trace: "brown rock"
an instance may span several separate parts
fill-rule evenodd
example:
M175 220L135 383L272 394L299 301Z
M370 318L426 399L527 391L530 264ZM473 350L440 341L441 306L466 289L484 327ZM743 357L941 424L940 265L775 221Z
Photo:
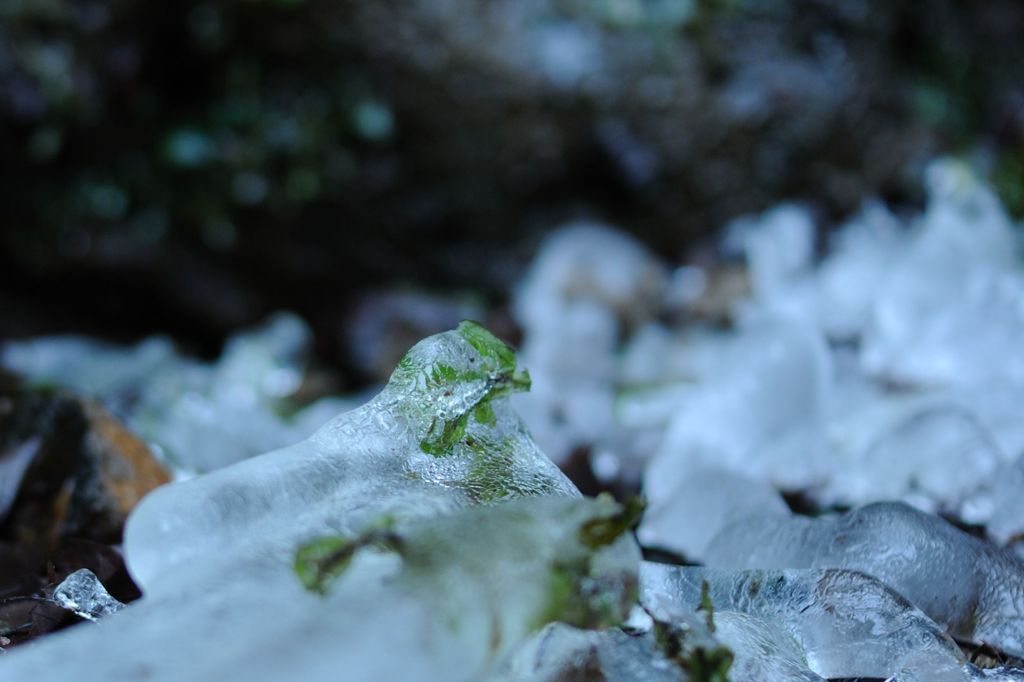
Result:
M170 475L155 458L144 442L132 433L111 414L94 403L66 394L35 391L6 396L0 410L0 470L24 467L24 457L32 457L19 481L12 481L13 475L6 476L6 489L17 484L17 491L0 532L30 553L40 556L47 556L62 538L74 537L106 543L119 543L124 522L129 512L148 491L170 480Z

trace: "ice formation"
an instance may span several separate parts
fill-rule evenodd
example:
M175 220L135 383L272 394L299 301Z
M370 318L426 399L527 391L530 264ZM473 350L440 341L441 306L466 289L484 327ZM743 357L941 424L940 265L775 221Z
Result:
M803 491L823 506L861 504L898 498L925 510L954 512L972 523L985 524L997 513L1007 521L996 537L1006 539L1021 529L1008 510L1018 505L994 499L993 481L1013 474L1014 463L1024 452L1024 423L1014 414L1024 395L1019 349L1024 346L1024 274L1019 237L990 191L955 162L938 162L929 170L930 208L918 219L904 223L873 203L834 236L829 254L816 266L812 259L813 225L801 208L787 206L735 225L730 235L744 251L751 271L752 293L733 307L734 331L723 333L647 328L626 343L650 359L642 374L657 382L652 390L620 392L617 403L619 423L655 432L647 440L656 444L644 478L654 509L673 495L665 481L685 478L691 470L714 465L768 482L781 489Z
M763 570L729 571L692 567L670 566L645 562L641 569L642 599L657 617L671 620L674 608L693 611L700 607L704 583L714 610L715 634L741 656L769 659L789 668L786 679L799 679L801 664L823 678L888 677L898 671L901 661L912 654L917 665L939 661L964 662L963 654L943 630L904 598L874 578L850 570Z
M524 364L530 367L537 381L530 399L516 402L542 448L557 462L564 460L574 447L603 442L614 436L614 388L618 371L617 349L620 337L627 328L647 319L658 307L664 294L665 270L638 242L605 226L580 223L564 227L547 241L518 293L515 310L526 335L521 354Z
M933 514L939 511L978 525L999 545L1018 544L1024 530L1024 422L1018 415L1024 396L1024 282L1019 235L989 190L957 163L940 161L928 170L929 207L911 220L872 202L830 238L819 260L810 212L791 204L736 222L727 232L747 266L688 264L672 272L636 242L604 225L572 224L549 239L516 296L515 313L525 333L520 359L534 371L534 393L511 396L531 383L511 351L475 324L431 338L411 350L377 398L315 430L335 401L286 421L275 412L301 379L306 329L285 316L228 344L223 358L212 367L180 358L167 340L150 339L128 352L69 338L4 344L0 362L41 383L60 381L103 397L182 467L215 472L157 491L139 507L126 528L127 564L146 596L95 626L61 633L4 657L0 677L77 678L87 657L91 679L335 679L341 669L349 679L560 679L570 674L649 682L689 679L685 661L731 662L730 680L814 682L833 676L878 676L901 682L1024 678L1018 670L980 671L965 663L949 634L1024 655L1024 563L1010 550L967 535ZM630 513L607 500L585 501L540 449L559 461L586 451L597 476L642 485L650 508L638 532L643 544L705 562L713 568L642 567L643 601L653 618L644 628L587 629L619 622L628 610L635 579L636 547L620 533ZM858 507L843 515L810 518L791 514L780 491L819 508ZM538 449L510 405L510 397L543 447ZM297 441L296 445L246 460L252 454Z
M769 483L719 469L692 469L679 479L669 470L664 479L650 478L646 487L651 503L638 529L638 538L644 546L673 551L691 560L698 560L703 557L708 543L725 527L748 516L788 516L790 512L782 498Z
M628 634L617 628L601 630L583 630L561 623L552 623L518 647L506 660L489 682L558 682L569 679L598 679L613 682L685 682L684 672L658 649L652 637Z
M738 569L834 568L858 571L878 578L955 635L971 641L986 642L1019 656L1024 650L1024 563L1011 553L963 532L941 519L900 503L875 503L832 518L784 517L748 517L726 528L711 541L704 556L709 566Z
M53 598L59 605L90 621L95 621L113 614L124 608L124 604L113 598L107 591L95 574L87 569L80 569L71 574L54 589Z
M277 314L260 327L227 340L221 359L211 366L178 355L169 338L153 337L127 349L76 337L52 337L4 344L0 349L0 364L40 385L59 385L98 399L121 416L181 470L208 471L304 438L349 404L330 398L311 405L286 420L281 415L284 400L298 388L305 368L304 356L312 335L302 320L290 314Z
M142 502L129 521L125 543L127 564L145 597L90 630L72 629L5 656L1 673L5 678L203 680L234 678L332 680L343 670L347 679L478 679L526 634L555 619L587 627L623 621L634 599L638 551L626 531L631 514L608 499L582 500L574 487L537 449L509 405L507 395L529 383L510 350L478 325L465 322L459 329L427 339L410 350L383 391L367 405L332 420L307 441L159 490ZM345 562L325 565L332 581L308 580L325 541L353 543Z

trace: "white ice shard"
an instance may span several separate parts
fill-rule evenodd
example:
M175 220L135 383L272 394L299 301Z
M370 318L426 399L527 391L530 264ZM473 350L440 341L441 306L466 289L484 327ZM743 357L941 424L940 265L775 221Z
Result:
M65 387L92 396L115 396L135 390L149 378L176 361L177 357L173 342L168 338L159 336L151 337L130 348L118 347L81 336L55 336L38 338L27 341L8 341L0 349L0 364L12 371L28 378L33 384Z
M997 475L993 476L986 490L978 491L977 495L969 502L970 511L974 512L975 519L984 520L987 535L1002 545L1011 544L1019 545L1024 538L1024 501L1020 492L1024 489L1024 456L1011 465L1000 469Z
M858 571L874 576L903 596L954 635L973 641L985 641L1017 656L1024 652L1024 563L1009 552L962 532L942 519L899 503L876 503L835 517L814 519L806 517L749 517L726 528L710 542L704 557L708 566L736 569L832 568Z
M547 239L516 297L515 313L526 334L520 357L535 375L535 390L530 396L517 398L517 406L540 444L555 461L561 461L576 447L598 443L615 431L614 388L619 370L616 350L627 328L649 319L661 303L666 283L666 270L643 246L630 237L605 226L576 222L561 229Z
M763 325L733 339L725 340L714 363L719 372L698 379L697 390L691 392L668 427L660 449L645 473L645 486L654 499L682 473L695 466L716 466L766 480L786 490L806 487L820 482L828 473L823 415L831 365L823 340L807 328L779 323Z
M976 412L951 396L932 395L895 398L879 396L869 403L856 407L849 405L850 412L834 421L830 432L839 464L834 475L818 494L818 499L827 504L854 505L878 501L900 499L926 511L957 510L1005 465L1005 457L992 432Z
M737 611L716 611L713 616L714 636L732 651L735 656L733 663L729 670L729 681L734 682L760 682L767 679L776 682L824 682L824 678L808 667L807 656L791 633L772 621Z
M678 480L651 482L647 485L648 508L638 529L638 538L644 546L670 550L692 560L701 560L708 544L725 526L752 515L789 516L790 511L780 495L770 484L738 474L709 467L680 470Z
M4 344L0 352L0 363L36 384L61 386L98 398L161 451L172 465L190 471L208 471L305 438L341 409L338 399L315 403L287 419L281 416L283 401L297 389L305 371L305 355L311 340L311 330L296 316L280 312L256 328L229 338L221 358L211 366L179 355L168 338L153 337L127 349L75 337L52 337Z
M737 657L762 655L798 666L800 662L822 678L888 677L898 670L900 661L912 653L916 660L942 660L962 665L964 658L958 647L938 625L896 592L870 576L846 570L756 570L734 571L644 563L641 567L641 598L656 617L671 616L666 604L691 613L701 606L704 585L713 608L714 622L729 622L726 613L737 612L757 620L744 622L733 636L722 640L737 652Z
M929 204L906 249L876 286L879 292L864 337L863 363L867 371L894 381L926 385L1024 380L1024 359L1008 350L1024 346L1024 280L1019 263L1019 240L1010 221L995 195L961 164L943 161L928 168Z
M770 305L781 295L790 295L795 281L809 274L814 255L815 228L809 212L796 204L782 204L759 215L740 218L732 222L727 228L728 234L727 239L737 242L746 254L753 292L762 304Z
M64 608L87 620L97 621L121 610L125 605L112 597L107 591L96 575L87 569L80 569L67 576L54 590L52 598L57 603Z
M336 418L307 441L156 491L137 508L128 523L125 546L128 567L145 596L91 629L73 628L6 656L0 667L0 678L50 680L220 680L229 678L335 680L342 670L347 679L476 679L525 633L556 618L585 625L628 612L637 553L618 506L607 500L583 501L571 483L537 449L506 400L508 393L528 383L509 349L476 324L470 323L417 344L400 364L385 390L366 406ZM304 589L294 568L297 547L323 548L323 538L335 536L359 544L384 527L398 540L389 544L398 554L366 548L354 555L343 576L321 596ZM530 503L503 505L503 501L529 497ZM304 567L312 555L300 554Z

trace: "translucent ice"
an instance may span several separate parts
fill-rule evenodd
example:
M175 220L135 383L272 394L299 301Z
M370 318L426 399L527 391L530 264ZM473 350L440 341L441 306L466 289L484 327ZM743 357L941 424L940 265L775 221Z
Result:
M385 389L368 404L335 418L307 440L290 447L241 462L230 469L154 492L135 512L127 524L125 540L131 572L144 589L162 577L177 581L176 566L198 554L215 557L233 546L244 549L253 523L260 525L262 541L279 534L297 541L333 533L352 534L368 521L383 514L418 516L475 503L534 494L579 495L569 481L536 447L505 397L529 386L529 376L517 368L513 352L478 325L464 322L458 330L437 335L417 344L399 364Z
M148 339L129 349L73 337L54 337L5 344L0 351L0 363L36 383L62 386L96 397L127 420L138 433L155 444L171 463L187 470L211 470L306 437L329 418L317 402L286 420L281 416L283 400L296 391L303 376L306 351L312 338L309 329L298 317L279 313L257 328L228 339L220 360L211 366L178 355L169 339L158 337ZM337 414L338 401L329 401L326 408Z
M614 387L618 372L617 347L627 328L648 319L660 306L666 280L665 269L640 244L628 236L604 226L580 223L567 226L548 238L516 297L515 313L527 336L520 356L534 372L537 381L534 393L516 402L544 450L559 462L575 447L599 442L611 434L614 426Z
M233 574L218 581L195 575L194 591L172 596L157 589L93 631L77 629L49 637L4 659L0 672L5 679L84 680L137 679L143 669L147 680L209 681L240 678L272 682L280 679L345 680L478 680L494 668L524 636L554 620L585 627L611 625L624 619L636 595L637 549L619 522L622 510L610 501L547 497L458 510L437 517L397 523L390 531L396 540L389 550L368 546L358 551L334 584L321 595L304 590L289 565L255 567L252 561L240 561ZM601 533L610 524L618 533Z
M825 682L823 678L808 667L805 654L800 648L792 634L773 622L736 611L717 611L714 615L715 637L735 653L735 659L729 671L729 679L733 682L759 682L766 679L775 682Z
M986 521L986 533L1000 544L1019 544L1024 537L1024 502L1020 493L1024 488L1024 456L1011 465L1002 468L989 485L990 489L979 493L971 504L982 509L975 509L977 516Z
M782 498L769 484L737 474L713 468L698 468L687 470L680 468L678 476L666 481L650 481L647 487L649 507L638 530L638 538L644 546L671 550L692 560L700 560L709 542L721 529L738 520L753 515L775 515L788 516L790 512Z
M884 582L955 635L971 641L984 641L1018 656L1024 648L1024 562L1008 552L962 532L940 518L899 503L875 503L833 518L781 517L749 517L726 528L711 541L705 556L708 565L725 568L839 568L863 572Z
M629 518L610 499L583 501L574 487L537 449L508 403L507 394L529 383L510 350L476 324L464 323L459 329L427 339L409 351L380 395L363 407L336 418L307 441L159 490L142 502L128 522L125 545L127 564L145 596L93 629L75 628L5 656L0 676L13 679L84 680L134 679L142 673L154 680L290 679L335 680L342 670L346 679L478 679L527 633L557 619L587 627L622 620L633 602L637 549L625 531ZM345 560L309 553L327 539L352 546ZM329 581L309 581L310 567L321 567ZM324 594L307 590L295 569L298 549L301 577Z
M706 583L716 622L730 622L729 611L750 617L726 626L735 630L725 640L739 657L761 655L789 663L792 673L798 672L800 663L822 677L887 677L897 671L900 661L909 655L963 664L963 657L953 641L931 619L877 579L855 572L840 570L763 570L729 571L691 567L669 566L644 562L641 569L642 600L657 615L665 611L665 603L694 612L702 603L702 586Z
M561 623L552 623L530 638L513 652L490 682L560 682L577 679L598 679L607 682L685 682L688 678L679 666L667 658L657 647L652 636L640 634L633 635L616 628L601 630L583 630Z
M719 372L698 380L697 389L687 396L668 428L661 446L645 475L645 484L653 498L662 495L657 489L676 479L679 472L694 466L716 466L767 480L783 488L805 487L821 480L828 473L823 425L824 398L831 367L823 340L798 325L768 324L725 342L714 361Z
M928 172L929 208L912 235L908 248L878 285L879 295L865 333L864 364L870 372L903 382L927 385L1013 379L1024 380L1024 361L1008 350L1024 344L1024 284L1017 253L1019 245L1009 220L993 193L960 164L948 162L934 164Z
M87 569L79 569L70 575L56 587L53 593L53 598L58 604L85 619L95 621L117 612L124 608L124 604L113 598L104 587L95 574Z

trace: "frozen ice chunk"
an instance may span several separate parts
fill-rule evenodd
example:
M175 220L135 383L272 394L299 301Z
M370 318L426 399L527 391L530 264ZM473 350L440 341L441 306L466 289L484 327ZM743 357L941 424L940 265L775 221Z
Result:
M898 382L928 385L1024 379L1024 360L1010 350L1024 345L1024 279L1016 256L1019 246L1010 221L994 195L963 166L951 161L933 164L928 173L930 199L928 209L913 233L908 247L877 287L880 292L864 337L863 365L870 372Z
M769 481L786 490L817 484L828 472L823 418L831 365L823 340L811 330L798 325L772 324L757 328L726 342L717 360L720 373L702 378L696 390L688 397L667 429L662 446L646 471L645 482L653 498L663 496L657 488L676 478L676 472L700 465L717 466Z
M783 204L754 218L742 218L728 226L733 238L741 241L747 256L755 295L764 299L770 299L781 291L788 289L791 281L806 273L812 264L815 234L814 225L807 210L793 204Z
M782 682L823 682L822 678L807 667L805 654L793 636L776 623L736 611L721 611L714 606L703 582L698 590L697 605L687 603L663 589L664 581L651 579L650 568L641 567L641 600L653 620L653 632L662 649L673 653L672 660L680 661L687 670L693 667L699 679L719 679L711 675L712 671L725 672L722 668L728 667L728 678L734 682L759 682L764 679Z
M955 643L933 621L898 594L870 576L843 570L762 570L732 571L643 563L641 569L642 600L658 618L667 604L692 612L702 605L702 586L706 583L716 622L727 622L728 638L716 629L716 635L732 647L738 658L767 653L797 671L800 660L821 677L887 677L896 671L901 660L911 654L962 664L963 657ZM738 612L766 623L768 627L745 618L730 622L727 612Z
M124 608L124 604L115 599L109 594L95 574L87 569L79 569L71 574L54 589L53 600L66 609L87 620L95 621L117 612Z
M891 499L914 500L915 505L930 512L941 508L956 509L978 488L1001 468L1004 458L1001 449L986 426L974 413L952 401L937 400L933 398L902 406L892 405L890 410L881 410L892 416L891 424L863 412L848 415L840 426L852 430L857 428L874 439L857 451L848 452L848 459L836 473L823 495L824 499L845 504L858 504ZM880 397L874 404L876 410L887 403Z
M555 620L583 627L612 625L625 619L636 597L637 548L625 530L629 520L610 499L589 500L551 497L461 509L438 517L395 522L391 547L364 545L323 595L304 590L289 563L260 569L239 554L233 574L218 582L190 567L194 590L175 596L157 590L127 608L98 635L79 628L52 636L4 658L0 674L11 679L102 681L133 678L144 668L148 680L167 682L185 679L201 682L239 678L263 682L292 679L329 682L342 674L346 680L477 680L487 676L526 635Z
M125 549L128 566L145 595L107 623L102 637L78 630L59 633L5 657L2 677L94 681L131 678L144 668L151 680L336 680L341 670L347 679L480 679L525 635L556 619L587 628L621 622L635 601L637 546L626 531L635 514L608 499L582 500L574 487L537 449L507 402L507 395L529 383L510 349L473 322L425 340L409 351L382 392L366 406L336 418L306 442L158 490L138 507L127 525Z
M809 286L813 287L816 304L803 312L815 314L822 329L830 338L841 339L858 338L866 325L879 289L878 282L882 280L890 263L897 257L903 246L904 236L901 232L901 225L881 202L868 202L862 210L833 237L828 258L821 264Z
M556 232L544 244L516 297L515 313L526 334L521 356L534 373L537 389L531 395L517 398L517 405L542 447L556 461L562 461L576 446L597 444L614 433L614 386L619 371L618 344L628 328L649 319L662 303L667 277L664 267L636 240L611 228L587 223L573 223Z
M808 667L806 656L792 634L773 622L736 611L716 611L713 618L715 637L735 653L735 659L729 670L729 679L733 682L759 682L766 679L775 682L825 682L823 678Z
M123 348L75 337L56 337L4 344L0 351L0 363L37 384L57 385L97 397L105 406L121 416L173 464L188 471L208 471L304 438L326 421L322 410L307 408L291 420L281 417L283 401L297 390L305 369L305 356L311 341L311 331L294 315L279 313L258 327L229 338L220 360L210 366L178 355L169 339L153 336L133 347Z
M101 397L116 396L135 389L176 359L173 343L167 337L152 337L130 348L122 348L79 336L55 336L38 338L29 341L7 342L0 349L0 364L12 371L28 378L33 384L62 386L87 395Z
M689 679L680 667L661 652L650 634L629 634L617 628L602 630L583 630L561 623L552 623L526 641L511 654L490 682L560 682L578 679L594 679L606 682L685 682Z
M547 239L524 281L516 301L516 316L529 333L543 333L545 327L558 322L565 302L589 300L609 309L618 317L625 320L642 319L655 310L660 301L667 276L664 267L638 242L628 235L603 225L579 222L564 226Z
M638 538L644 546L671 550L693 560L700 560L709 542L721 529L738 520L753 515L788 516L790 512L782 498L772 486L766 483L737 474L709 467L682 471L671 480L653 481L647 486L649 507L638 530Z
M974 506L985 505L982 515L987 521L986 528L988 535L1001 544L1018 543L1024 538L1024 501L1020 492L1024 489L1024 456L1011 465L1002 469L993 479L990 491L986 491L972 501Z
M1015 655L1024 654L1024 594L1019 587L1024 581L1024 562L1008 552L965 533L941 519L899 503L878 503L859 508L837 517L814 519L803 517L749 517L726 528L712 540L705 555L708 566L727 568L838 568L859 571L878 578L946 628L952 634L969 640L987 642Z
M529 376L517 367L513 352L476 323L463 323L458 330L431 337L414 346L399 364L385 389L368 404L335 418L307 440L285 449L247 460L231 468L159 490L145 499L127 523L125 540L129 569L144 590L165 579L188 589L187 576L176 569L202 555L215 562L218 556L232 557L234 551L266 553L273 536L294 544L321 535L355 533L367 521L380 515L423 516L465 505L527 495L554 494L576 496L578 491L535 445L506 399L511 392L529 387ZM251 528L260 527L259 547L252 546ZM228 559L222 571L231 572Z
M173 462L186 469L208 471L293 442L308 435L307 423L293 425L279 415L280 401L296 391L304 375L306 353L311 342L311 333L305 323L293 315L280 313L258 327L229 339L219 362L209 367L181 359L142 385L142 399L130 414L141 433L159 445Z
M356 538L325 538L300 548L296 563L298 575L309 589L329 593L343 577L359 551L392 551L401 558L402 572L392 579L391 589L421 594L435 601L441 619L454 621L482 610L487 616L492 648L503 651L537 627L555 619L584 628L611 626L625 621L636 599L639 550L627 532L639 510L619 506L608 497L585 500L551 497L465 510L435 519L377 524Z

